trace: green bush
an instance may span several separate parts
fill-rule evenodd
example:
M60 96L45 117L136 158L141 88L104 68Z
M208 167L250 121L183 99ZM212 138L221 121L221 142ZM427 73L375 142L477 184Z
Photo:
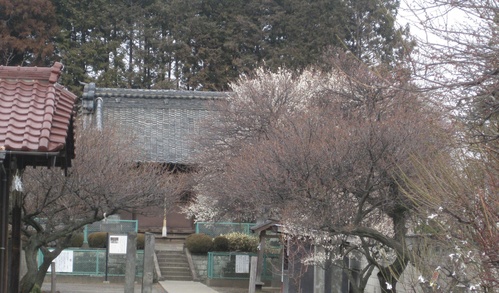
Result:
M229 250L231 251L250 252L256 252L258 247L259 241L257 237L238 232L235 232L224 235L228 240L229 242Z
M216 251L229 251L229 240L224 236L218 236L213 239L213 250Z
M76 234L73 234L70 241L70 247L81 247L83 244L84 239L84 235L80 233Z
M89 247L94 248L106 248L108 239L106 238L108 237L106 232L95 232L88 235L88 241ZM144 249L145 241L145 234L141 233L137 234L136 243L136 249L138 250L142 250ZM81 235L81 244L79 241L79 233L76 238L71 240L71 244L75 243L76 244L80 243L79 245L73 246L71 247L81 247L83 243L83 235Z
M145 245L145 234L141 233L142 234L137 234L136 243L136 249L139 250L143 250Z
M211 237L205 234L191 234L186 238L185 245L190 252L193 253L206 253L212 250L213 246L213 241Z
M106 248L107 244L107 233L105 232L95 232L88 235L88 241L89 247L94 248Z

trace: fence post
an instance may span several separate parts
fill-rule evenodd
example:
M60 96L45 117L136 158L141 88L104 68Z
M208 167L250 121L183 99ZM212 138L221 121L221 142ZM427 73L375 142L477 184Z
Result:
M88 239L88 225L85 225L84 228L84 238L82 246L84 248L89 248Z
M208 252L208 257L207 261L208 261L207 267L208 267L207 275L208 279L212 279L213 277L213 252Z

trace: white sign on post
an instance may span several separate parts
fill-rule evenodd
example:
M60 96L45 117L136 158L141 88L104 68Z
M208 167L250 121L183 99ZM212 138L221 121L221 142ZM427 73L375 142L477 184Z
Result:
M249 267L250 259L249 255L236 255L236 260L235 273L249 273Z
M109 235L109 254L126 254L127 246L127 236L125 235Z
M73 272L73 251L69 250L63 250L57 257L54 261L55 265L55 271L58 272ZM51 271L51 266L49 266L48 271Z

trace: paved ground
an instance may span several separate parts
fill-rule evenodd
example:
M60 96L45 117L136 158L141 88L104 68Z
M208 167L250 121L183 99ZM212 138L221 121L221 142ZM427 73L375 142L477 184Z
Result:
M191 281L160 281L160 283L165 290L169 293L190 293L188 292L197 293L220 293L218 292L203 284L203 283Z
M57 283L56 288L56 292L63 293L124 293L124 284L108 283L92 283L84 284L62 283ZM155 293L168 293L158 284L154 284L152 292ZM51 288L50 284L44 283L41 291L51 293ZM141 293L141 284L136 284L134 292L137 293ZM188 291L184 293L188 293Z
M212 289L213 289L220 293L246 293L248 292L248 288L227 287L212 287Z
M218 287L209 288L201 283L195 282L179 282L178 284L170 283L163 283L164 288L159 284L154 284L152 293L228 293L248 293L248 288ZM109 284L101 283L75 284L70 283L58 283L56 286L56 292L63 293L124 293L124 284L108 283ZM42 292L50 293L51 289L50 284L45 283L42 288ZM141 293L141 286L137 284L134 291L136 293Z
M154 284L153 287L152 293L248 293L248 288L224 287L214 287L210 288L198 282L185 282L165 281L161 281L161 284ZM63 283L61 282L56 285L56 292L63 293L124 293L124 284L110 283L104 283L94 282L85 284ZM50 284L45 283L42 288L42 292L50 293L51 289ZM136 284L134 292L137 293L141 293L141 284Z

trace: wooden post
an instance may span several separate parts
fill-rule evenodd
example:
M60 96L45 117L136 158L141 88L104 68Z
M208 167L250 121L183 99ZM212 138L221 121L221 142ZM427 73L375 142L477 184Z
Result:
M54 261L51 264L51 293L56 293L56 265Z
M137 232L129 232L127 235L127 246L126 257L125 280L125 288L124 293L134 293L135 282L136 268L136 244Z
M257 276L257 268L258 258L255 256L251 256L250 267L250 271L249 288L248 293L255 293Z
M109 247L110 243L109 238L109 233L106 233L106 239L107 243L105 251L105 278L104 283L109 283L108 278L108 272L109 254Z
M258 257L257 269L257 273L256 280L257 284L261 285L262 281L261 282L261 278L263 271L263 266L264 256L266 237L266 232L265 230L260 232L259 238L260 242L259 245L259 249L257 253Z
M10 174L9 165L8 161L4 161L5 157L5 153L0 153L0 293L8 293L8 229L9 201L9 178Z
M12 237L11 241L12 245L11 249L11 260L9 288L9 292L19 292L20 271L21 253L21 219L22 215L21 204L22 198L21 191L17 190L13 190L12 193L13 202L12 213Z
M144 259L143 265L144 265L143 271L142 288L142 293L152 293L152 289L154 269L154 253L155 241L154 234L150 233L146 233L145 236Z

